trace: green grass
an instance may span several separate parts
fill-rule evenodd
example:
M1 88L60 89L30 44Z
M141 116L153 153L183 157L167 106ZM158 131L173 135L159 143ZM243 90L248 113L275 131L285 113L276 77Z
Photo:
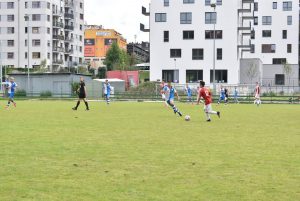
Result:
M0 201L7 201L63 201L78 200L87 201L91 200L104 201L248 201L295 201L300 199L300 105L263 105L258 108L253 105L213 105L214 109L222 111L221 120L214 117L211 123L206 122L201 106L194 106L182 103L177 106L186 114L191 115L191 122L186 122L181 118L175 116L171 110L163 107L162 103L144 103L114 102L108 107L103 103L91 103L91 111L85 112L82 104L77 112L70 109L76 102L62 101L19 101L18 106L7 111L1 108L0 113ZM4 106L3 100L0 104Z

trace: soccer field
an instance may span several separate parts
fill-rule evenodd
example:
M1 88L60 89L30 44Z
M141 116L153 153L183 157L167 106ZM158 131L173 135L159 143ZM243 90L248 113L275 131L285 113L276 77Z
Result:
M0 109L0 201L34 200L39 201L82 201L203 201L293 201L300 200L300 105L262 105L258 108L254 105L213 105L213 110L221 110L221 120L212 115L212 122L207 123L201 106L194 106L181 103L176 105L182 112L191 116L191 121L187 122L182 118L175 116L172 110L164 107L162 103L113 102L109 107L104 103L94 102L90 103L91 111L84 111L84 105L82 102L78 111L71 111L76 102L64 101L17 101L17 108ZM5 102L1 101L1 108L4 108Z

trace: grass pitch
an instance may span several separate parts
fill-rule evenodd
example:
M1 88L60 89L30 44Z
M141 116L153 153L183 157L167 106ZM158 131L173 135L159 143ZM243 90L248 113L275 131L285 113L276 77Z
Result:
M221 111L221 120L214 116L211 123L207 123L201 107L181 103L177 105L182 112L191 116L191 121L187 122L173 114L171 110L163 107L162 103L144 103L114 102L109 106L96 102L90 103L91 111L84 111L84 104L81 104L78 111L71 111L76 102L42 101L19 101L17 107L7 111L1 108L0 115L0 201L25 200L67 201L71 200L124 201L246 201L293 201L300 200L300 105L263 105L258 108L253 105L213 105L213 109ZM0 104L4 106L3 100Z

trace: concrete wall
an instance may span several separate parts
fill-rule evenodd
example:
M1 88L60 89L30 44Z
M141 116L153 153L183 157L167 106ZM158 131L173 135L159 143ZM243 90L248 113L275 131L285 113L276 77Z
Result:
M263 67L262 62L260 59L241 59L240 62L240 84L252 84L256 82L261 82L262 75L263 71ZM252 76L249 75L253 74L252 75ZM250 73L251 72L253 73Z
M283 65L263 65L263 71L262 84L265 85L270 85L272 86L276 85L275 82L275 75L278 74L285 74L284 70L283 69ZM287 76L289 75L285 75L285 86L299 86L299 69L298 65L292 65L291 63L291 67L292 71L289 77Z

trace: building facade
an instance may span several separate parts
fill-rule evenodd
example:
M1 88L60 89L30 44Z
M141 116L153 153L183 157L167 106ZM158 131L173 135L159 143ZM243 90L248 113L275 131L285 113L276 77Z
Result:
M140 43L129 43L127 46L127 53L135 58L137 63L149 63L150 59L150 51L149 53L150 47L150 43L148 42L142 42Z
M167 0L152 0L148 14L143 7L143 14L150 17L150 43L151 47L150 54L150 81L161 80L183 83L204 80L208 83L213 83L213 77L215 71L215 83L240 84L258 81L264 84L277 85L298 84L299 80L298 42L299 26L299 15L298 0L266 0L262 1L252 0L225 1L219 0L181 0L177 1ZM288 76L284 69L285 63L289 65L292 71ZM140 30L146 30L142 24Z
M18 68L31 68L47 67L50 71L55 72L67 67L75 67L83 63L84 21L84 0L55 0L33 1L9 0L0 0L0 38L1 44L0 48L1 64L9 67Z
M88 64L93 68L103 67L104 66L103 62L106 56L106 54L113 42L116 42L120 48L126 50L127 46L127 42L125 38L119 33L113 29L105 29L101 26L95 25L88 25L85 27L84 42L84 54L86 63L90 63Z

